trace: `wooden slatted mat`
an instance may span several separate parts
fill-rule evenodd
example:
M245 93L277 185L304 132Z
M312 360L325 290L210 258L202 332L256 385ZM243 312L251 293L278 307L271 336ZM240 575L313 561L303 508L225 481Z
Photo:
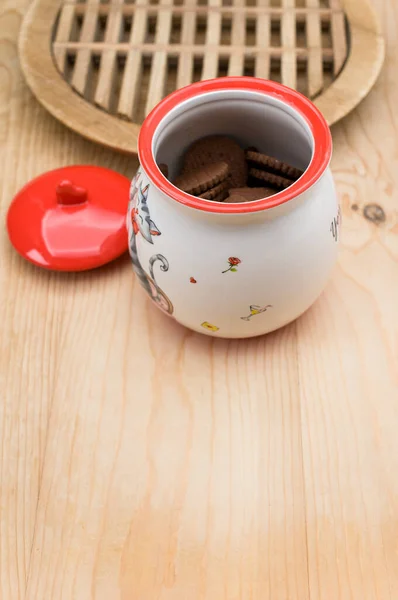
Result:
M62 2L55 0L35 0L25 22L21 39L21 59L28 82L40 100L65 123L87 136L110 146L135 152L137 132L146 114L167 94L177 88L195 81L229 75L243 75L270 78L297 89L317 102L330 124L347 113L369 90L379 71L384 55L384 46L375 16L366 0L69 0Z

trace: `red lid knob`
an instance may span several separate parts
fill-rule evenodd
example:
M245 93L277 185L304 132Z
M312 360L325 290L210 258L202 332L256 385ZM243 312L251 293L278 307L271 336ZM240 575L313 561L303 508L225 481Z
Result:
M31 181L17 194L10 206L7 217L7 226L11 243L22 256L31 262L44 268L68 271L80 271L100 266L116 258L125 252L128 246L125 218L128 204L130 182L128 178L108 169L91 166L71 166L48 172Z
M64 180L57 186L56 191L57 200L58 204L67 205L71 205L82 204L87 201L87 190L74 184L68 180Z

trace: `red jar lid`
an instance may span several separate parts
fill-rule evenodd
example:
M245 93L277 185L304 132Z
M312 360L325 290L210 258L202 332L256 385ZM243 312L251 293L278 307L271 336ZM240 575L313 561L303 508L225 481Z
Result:
M45 173L29 182L14 198L9 208L7 218L7 227L10 240L14 247L24 258L41 267L54 270L69 271L80 271L94 268L106 264L124 253L128 247L126 220L130 183L129 179L109 169L93 166L69 166Z

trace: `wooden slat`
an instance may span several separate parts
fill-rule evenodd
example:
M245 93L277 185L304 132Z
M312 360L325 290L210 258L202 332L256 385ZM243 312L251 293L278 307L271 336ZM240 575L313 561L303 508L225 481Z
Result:
M81 49L78 50L76 58L75 66L72 78L72 85L78 92L84 96L88 86L88 81L91 68L91 48L84 45L94 41L98 25L98 5L101 0L92 0L90 4L87 5L84 15L84 19L80 37ZM67 46L72 47L72 43Z
M295 0L282 0L282 5L285 10L281 20L281 32L283 53L281 63L281 75L282 83L292 88L296 88L297 81L296 50L296 21L294 7L295 9Z
M265 5L263 7L259 0L256 6L246 6L245 11L247 15L267 14L274 20L279 20L281 16L285 13L285 9L280 7ZM219 12L226 16L230 16L236 12L240 12L241 8L228 5L223 6L220 2L219 4L211 6L211 12ZM137 2L133 4L125 4L122 9L123 15L130 16L140 9ZM310 9L301 7L295 9L297 20L305 21ZM319 14L322 20L330 20L332 13L332 9L323 7L319 9ZM173 13L177 14L192 10L186 3L185 5L178 5L173 7ZM112 4L101 4L98 8L99 15L107 15L111 9ZM209 12L209 6L205 5L198 5L196 8L196 14L207 15ZM76 4L76 14L86 14L88 4ZM160 8L157 4L148 5L148 14L156 14ZM334 10L341 13L341 7Z
M219 56L218 52L219 50L218 46L221 36L221 26L222 20L220 11L212 10L222 5L222 0L209 0L209 13L207 21L206 43L205 48L204 62L203 66L202 79L210 79L216 77L218 73L218 60Z
M229 62L228 75L231 76L236 75L238 76L243 74L244 70L244 54L246 31L246 17L244 12L245 0L233 0L234 6L240 9L240 11L234 14L232 20L231 43L234 46L242 48L241 52L237 52L232 55Z
M307 36L308 58L307 67L308 89L308 95L312 97L319 93L323 86L322 42L321 22L318 10L309 10L307 18ZM315 9L319 8L320 0L306 0L308 9Z
M128 43L119 43L111 46L117 48L121 54L127 54L130 49L140 49L145 54L150 54L157 51L163 51L167 52L169 56L179 56L181 49L181 44L166 44L152 43L132 45ZM73 43L65 44L61 43L55 45L61 47L66 47L72 50L77 50L81 48L96 50L100 52L110 46L102 43ZM216 45L211 46L201 45L187 45L185 49L193 52L198 56L207 54L209 51L217 53L220 47ZM264 47L260 46L251 46L245 48L245 56L255 58L259 54L264 51ZM222 55L231 55L241 52L241 47L233 46L223 46L222 51ZM285 53L284 47L272 47L268 50L272 57L279 58ZM325 61L330 62L333 60L333 48L324 48L323 55ZM296 48L295 51L298 57L307 57L308 53L308 48Z
M167 50L156 50L153 57L151 74L145 111L147 115L153 107L163 98L167 74ZM169 44L172 20L172 8L173 0L160 0L157 22L156 37L155 42L159 44Z
M177 78L177 88L180 88L191 83L192 79L193 63L193 54L192 50L186 50L184 46L193 46L195 41L196 21L196 0L185 0L184 8L189 10L185 10L182 16L182 24L181 43L183 48L179 58Z
M333 10L331 17L331 27L332 41L334 53L334 75L337 75L340 71L347 57L347 42L345 22L345 17L343 12L341 9L341 4L340 0L330 0L330 5Z
M73 35L74 28L76 27L75 20L75 4L71 3L63 6L60 12L55 41L58 42L68 42ZM54 51L54 57L57 65L61 72L63 73L65 69L65 62L67 54L67 49L63 47L57 47Z
M113 85L117 69L117 61L116 63L117 52L115 48L109 48L102 53L100 66L99 77L94 99L95 103L106 110L110 109L114 87ZM108 17L105 35L105 44L117 44L120 40L122 32L123 18L121 7L123 0L114 1Z
M257 18L256 25L256 44L264 49L258 53L255 63L255 76L268 79L270 75L270 35L271 21L268 8L270 0L257 0L257 4L261 11Z
M142 53L140 48L145 40L148 14L147 13L147 0L136 0L136 9L130 35L130 44L126 61L118 107L118 113L123 116L132 119L139 90L139 84L142 71Z

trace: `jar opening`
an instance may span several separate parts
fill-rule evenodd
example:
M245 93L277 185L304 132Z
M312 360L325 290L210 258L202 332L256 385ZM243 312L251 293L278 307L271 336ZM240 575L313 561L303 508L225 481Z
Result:
M149 178L165 193L172 198L191 207L211 212L241 213L262 210L279 205L302 193L317 181L329 164L331 152L331 139L329 129L323 117L311 102L302 95L279 84L259 79L242 77L232 77L200 82L179 90L164 99L145 120L139 137L139 156L141 163ZM183 192L171 184L159 171L156 163L166 163L169 168L169 176L171 180L177 175L181 166L180 161L185 150L196 140L209 135L227 135L233 138L243 147L254 146L265 153L305 171L302 177L287 189L266 199L237 204L221 203L200 199Z

